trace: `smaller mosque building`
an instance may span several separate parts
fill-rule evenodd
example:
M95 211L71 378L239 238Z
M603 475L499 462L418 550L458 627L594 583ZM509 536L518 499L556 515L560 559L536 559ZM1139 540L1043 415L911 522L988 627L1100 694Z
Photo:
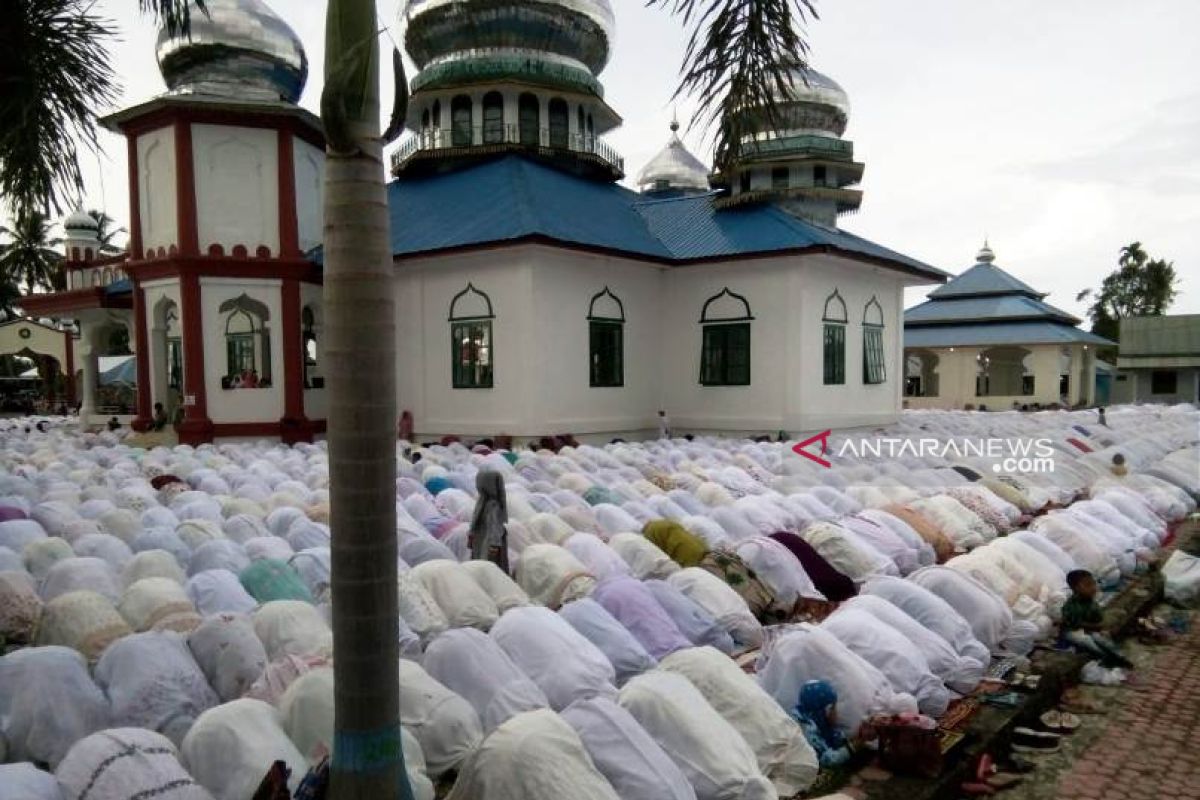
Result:
M927 301L904 312L905 403L912 408L960 409L969 406L999 410L1032 404L1091 405L1095 403L1096 348L1114 343L1079 328L1080 319L1043 301L1046 296L996 265L994 252L985 243L972 267L930 293Z

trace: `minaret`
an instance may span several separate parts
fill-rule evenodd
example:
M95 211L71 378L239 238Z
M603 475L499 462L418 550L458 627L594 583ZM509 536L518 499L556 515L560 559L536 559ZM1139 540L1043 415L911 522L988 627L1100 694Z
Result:
M100 246L99 235L99 226L96 220L80 208L63 220L65 260L68 267L78 267L94 260L99 254Z
M226 436L277 436L285 441L311 440L313 428L305 413L305 364L301 323L306 309L319 319L320 271L304 254L322 242L322 180L325 143L319 118L297 105L308 75L308 61L300 39L262 0L204 0L204 11L192 1L190 34L159 33L155 54L168 92L106 117L101 123L126 137L130 164L130 252L126 270L131 278L137 343L137 428L149 425L154 403L162 403L169 413L182 406L184 414L178 429L181 442L193 445ZM250 387L242 390L242 376L254 377Z
M797 66L790 74L788 87L777 99L778 105L773 120L762 110L750 109L744 112L749 133L737 144L733 168L713 181L728 189L728 195L719 202L724 205L772 201L784 210L807 221L834 227L839 215L857 210L861 203L862 191L851 187L861 181L864 165L853 159L853 143L843 138L850 113L849 99L843 88L830 78L810 68Z
M649 196L674 196L709 192L709 169L688 150L677 134L679 122L673 117L670 127L671 134L666 146L648 162L638 175L637 184L640 192Z
M405 50L420 71L412 78L407 127L412 132L392 155L392 172L398 176L452 168L467 162L511 152L522 153L570 171L603 180L618 180L624 175L622 158L600 137L622 123L618 114L606 104L599 76L609 58L616 20L607 0L410 0L401 8Z

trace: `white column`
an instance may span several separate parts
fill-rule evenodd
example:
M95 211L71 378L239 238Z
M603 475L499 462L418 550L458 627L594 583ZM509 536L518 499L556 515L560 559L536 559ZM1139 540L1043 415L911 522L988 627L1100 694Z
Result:
M82 376L81 397L82 403L79 414L81 424L86 425L90 423L92 418L96 413L96 391L99 376L98 361L98 355L88 343L81 353L82 363Z

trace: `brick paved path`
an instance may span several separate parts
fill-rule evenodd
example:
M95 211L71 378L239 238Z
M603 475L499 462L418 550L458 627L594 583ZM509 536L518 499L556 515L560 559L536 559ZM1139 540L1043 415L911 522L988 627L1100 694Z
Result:
M1088 688L1088 696L1113 706L1107 714L1085 717L1085 727L1075 734L1065 751L1066 760L1053 778L1051 763L1039 768L1012 796L1061 800L1200 800L1200 615L1193 615L1191 632L1167 645L1150 648L1130 648L1138 669L1138 686L1118 688Z

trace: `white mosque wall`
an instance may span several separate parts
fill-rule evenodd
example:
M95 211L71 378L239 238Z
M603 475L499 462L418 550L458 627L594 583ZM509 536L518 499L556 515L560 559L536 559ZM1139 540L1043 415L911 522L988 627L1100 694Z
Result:
M657 429L656 416L662 393L662 340L663 266L616 257L545 247L530 248L529 257L533 272L534 382L543 387L534 397L531 433L561 433L629 432ZM619 299L624 311L623 342L623 387L590 387L590 340L588 316L592 298L606 288ZM596 316L616 314L616 304L606 297L597 302Z
M201 278L201 299L203 318L205 364L205 381L208 416L215 423L277 422L283 415L284 372L288 365L283 360L281 324L281 280L252 280L221 278ZM271 386L267 388L222 389L222 381L228 371L225 331L230 312L220 313L221 304L244 295L267 306L269 318L264 322L269 334L271 366Z
M166 250L178 243L178 230L174 128L168 126L139 135L137 141L139 214L142 244L147 253L152 249L162 248Z
M278 136L275 130L221 125L192 124L192 143L195 179L198 242L201 252L207 252L211 245L220 244L227 255L238 245L244 246L250 256L254 256L258 247L266 246L272 255L279 255Z
M671 298L664 308L663 402L676 429L749 433L797 432L882 423L895 419L899 409L901 385L898 371L903 334L898 324L902 300L902 281L892 273L834 256L804 255L678 268L668 271L666 297ZM746 386L703 386L699 382L703 327L700 322L704 302L726 290L745 297L751 312L751 383ZM823 317L825 300L836 288L847 306L845 384L833 386L823 385ZM877 297L883 310L886 380L871 386L862 382L862 311L872 297Z
M896 272L833 256L814 255L803 258L804 270L798 282L799 302L794 308L793 317L797 323L800 357L789 379L793 391L788 406L786 430L817 431L833 427L885 424L894 420L900 407L903 384L903 329L902 316L904 279ZM824 318L826 302L835 289L845 303L847 319L845 330L845 383L841 385L824 385ZM863 379L863 325L867 304L876 299L882 312L885 381L878 384L866 384Z
M405 262L396 275L396 323L399 409L413 411L417 431L427 436L450 433L470 435L521 434L530 429L536 394L547 389L547 376L537 363L535 326L532 305L532 266L523 247L417 259ZM492 328L493 388L454 389L452 385L450 302L470 284L490 298L493 311Z
M666 409L675 429L740 434L784 430L793 432L886 423L899 414L902 386L902 293L906 277L859 262L818 254L677 267L537 245L407 260L396 271L398 395L400 409L413 411L416 431L424 438L447 434L537 436L566 432L582 437L634 436L657 430L656 410ZM705 302L726 289L745 298L751 312L751 383L746 386L704 386L699 383L703 328L700 321ZM488 295L493 309L493 389L453 389L451 376L450 303L469 284ZM624 386L590 387L588 309L591 298L607 287L624 305ZM845 385L823 386L823 317L825 300L836 288L847 307ZM882 310L886 381L869 386L862 382L863 312L873 297ZM724 295L710 307L710 316L740 317L745 314L739 300Z
M323 242L323 176L324 152L295 136L293 140L294 183L296 195L299 249L305 253Z

